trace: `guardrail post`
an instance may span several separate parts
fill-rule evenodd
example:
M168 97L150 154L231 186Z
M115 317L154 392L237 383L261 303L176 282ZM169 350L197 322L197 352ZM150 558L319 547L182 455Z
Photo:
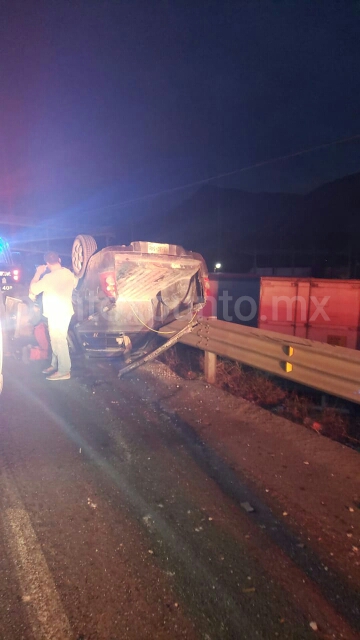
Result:
M216 380L216 374L217 356L216 354L205 350L205 377L206 381L210 384L215 384Z

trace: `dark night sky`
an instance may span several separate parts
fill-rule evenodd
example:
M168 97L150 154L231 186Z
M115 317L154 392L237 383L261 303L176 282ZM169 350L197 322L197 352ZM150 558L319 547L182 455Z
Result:
M343 0L244 0L230 1L130 0L126 1L58 0L15 2L0 4L0 148L0 200L3 213L52 215L77 214L201 179L304 148L360 133L360 2ZM360 145L359 141L248 172L219 182L220 186L233 186L245 189L303 191L343 175L360 170ZM159 208L172 205L172 197L159 197ZM176 198L189 196L189 191L177 193ZM125 215L131 214L133 205L125 208Z

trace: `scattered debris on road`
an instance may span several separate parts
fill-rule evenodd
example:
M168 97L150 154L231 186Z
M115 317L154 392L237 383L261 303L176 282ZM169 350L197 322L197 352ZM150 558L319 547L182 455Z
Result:
M255 511L255 509L251 506L249 502L243 502L242 504L241 502L241 506L247 513L251 513Z

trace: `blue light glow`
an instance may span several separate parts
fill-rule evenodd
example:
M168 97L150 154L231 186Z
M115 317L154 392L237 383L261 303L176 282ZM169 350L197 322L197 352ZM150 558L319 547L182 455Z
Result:
M6 263L7 264L12 264L12 257L10 247L8 242L1 237L0 238L0 259L1 261Z

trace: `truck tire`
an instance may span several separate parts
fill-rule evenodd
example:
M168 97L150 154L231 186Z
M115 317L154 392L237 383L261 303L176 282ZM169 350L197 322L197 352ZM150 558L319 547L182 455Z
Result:
M75 239L73 244L72 251L72 264L73 270L76 276L80 278L84 275L89 260L92 255L96 252L97 248L97 244L95 240L92 236L88 235L78 235Z

